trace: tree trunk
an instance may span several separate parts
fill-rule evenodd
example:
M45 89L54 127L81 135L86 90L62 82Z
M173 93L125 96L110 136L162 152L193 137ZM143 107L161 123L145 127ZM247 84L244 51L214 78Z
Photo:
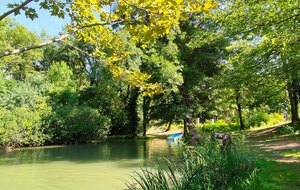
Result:
M167 129L164 131L167 132L171 130L171 128L174 118L172 118L168 123Z
M292 82L288 82L287 85L288 94L291 108L291 113L292 125L297 126L299 123L298 103L298 87L297 82L296 80L292 80Z
M148 97L143 97L143 124L142 122L143 128L143 135L145 138L146 134L147 128L149 124L149 115L150 105L151 99Z
M240 101L240 97L238 92L236 92L236 102L238 109L239 120L240 126L240 130L244 130L245 128L243 121L242 115L242 111L241 104L239 101Z
M183 121L184 121L184 134L183 132L184 137L188 137L188 130L187 117L185 117Z
M181 92L183 96L185 106L186 110L184 121L184 137L189 139L192 143L192 144L196 145L200 144L201 138L200 140L200 136L197 133L195 129L195 127L191 121L191 114L190 107L191 107L189 94L187 89L186 88L184 83L181 87Z
M138 126L138 113L137 106L138 106L137 102L139 94L139 90L137 88L133 88L131 91L129 100L128 105L128 118L129 120L127 128L128 130L128 134L132 136L136 136L136 134Z

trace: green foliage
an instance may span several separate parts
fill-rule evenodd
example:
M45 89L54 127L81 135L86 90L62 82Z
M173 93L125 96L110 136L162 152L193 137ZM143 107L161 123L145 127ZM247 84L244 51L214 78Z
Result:
M50 138L49 134L45 134L45 128L47 124L44 119L46 117L50 114L51 110L49 106L46 101L47 99L44 95L45 86L43 78L39 76L35 77L27 78L25 79L27 80L18 82L11 79L4 82L14 84L8 87L9 90L0 93L0 101L1 107L0 112L0 146L10 146L14 147L21 146L34 146L41 145Z
M279 124L285 121L284 116L283 118L283 114L275 113L270 113L272 114L268 114L267 120L266 123L263 123L259 126L262 127L272 126L278 124Z
M255 111L251 113L251 117L249 121L248 120L248 125L252 127L257 127L264 123L267 123L269 119L269 117L268 113L265 113L267 112L256 110L258 111Z
M29 31L23 26L15 22L13 19L8 18L0 22L0 52L7 50L11 50L26 46L33 44L39 43L40 41L38 37L35 33ZM19 79L23 79L31 75L36 71L34 71L35 61L36 61L42 58L42 49L37 49L35 50L29 51L12 56L3 58L0 59L0 65L1 69L6 71L6 75L11 74L14 78Z
M212 122L208 120L207 119L203 125L202 124L201 130L208 132L219 132L234 131L239 129L239 124L234 122L226 122L225 120L219 119L221 120L218 120L214 123L210 123Z
M76 83L77 81L73 79L73 73L71 68L64 62L54 62L50 67L47 73L47 82L49 83L47 87L48 92L51 97L51 101L54 108L56 108L60 106L69 105L73 105L77 104L79 95L76 88Z
M48 80L56 86L59 87L65 87L70 83L72 75L73 75L72 70L67 65L65 62L57 62L50 66L50 67L48 71Z
M110 134L117 134L121 135L124 130L126 130L126 126L128 122L126 107L126 103L122 95L118 90L116 84L111 81L107 79L102 81L95 87L87 88L80 92L79 103L81 105L85 105L98 110L101 115L104 115L110 118L111 122L110 130Z
M46 101L46 97L44 96L46 89L46 84L47 86L45 79L41 76L36 76L34 77L30 77L26 78L24 82L20 81L19 82L12 79L10 79L5 81L7 88L4 92L0 93L0 105L8 109L12 109L18 107L22 107L22 106L26 107L30 109L35 109L37 105L41 103Z
M183 161L167 161L166 163L158 162L157 166L154 169L142 168L142 171L137 173L137 177L133 177L133 183L128 183L127 187L131 190L141 189L146 190L160 189L171 190L183 190L190 189L188 190L223 189L237 189L235 190L244 189L261 189L262 187L260 182L257 177L257 170L252 159L244 153L239 152L238 150L232 149L226 154L223 153L217 143L208 141L205 144L199 147L190 147L185 150Z
M109 118L100 114L98 110L89 107L83 106L72 106L66 105L56 110L55 114L49 118L50 120L49 132L51 133L52 137L51 141L54 143L85 143L91 140L98 140L105 137L108 133L110 122Z
M279 128L279 130L277 130L277 134L281 135L285 135L292 134L295 132L295 128L291 126L287 125L282 126L284 127Z
M50 138L49 134L45 134L45 124L43 121L43 116L42 112L38 110L32 111L25 107L19 107L12 110L0 109L0 146L16 147L21 146L34 146L43 145L45 141Z

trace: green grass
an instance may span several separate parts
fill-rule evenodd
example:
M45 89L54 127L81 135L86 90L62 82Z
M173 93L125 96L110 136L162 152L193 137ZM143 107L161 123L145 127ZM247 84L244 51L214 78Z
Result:
M220 149L218 142L208 140L204 145L197 147L190 147L186 146L182 158L176 161L167 160L164 162L157 162L155 168L142 168L140 172L137 172L132 181L127 183L128 189L133 190L141 189L144 190L210 190L218 189L245 190L250 190L263 189L257 176L258 171L252 158L252 157L234 148L230 149L227 153Z
M300 168L298 164L294 163L283 163L272 161L268 161L263 159L259 159L258 161L257 159L257 165L260 171L258 174L258 176L263 185L263 189L268 190L294 190L299 189L300 181L299 176L300 172Z
M300 150L287 150L282 153L280 154L286 157L292 157L296 159L299 158L300 160Z

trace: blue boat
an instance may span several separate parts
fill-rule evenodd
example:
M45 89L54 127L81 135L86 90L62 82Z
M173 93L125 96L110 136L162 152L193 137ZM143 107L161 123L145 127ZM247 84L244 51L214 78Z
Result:
M182 138L183 133L176 133L167 137L168 140L174 140L174 141L179 139Z
M183 133L176 133L174 134L167 137L167 138L169 146L176 145L178 145L179 141L180 138L181 140Z

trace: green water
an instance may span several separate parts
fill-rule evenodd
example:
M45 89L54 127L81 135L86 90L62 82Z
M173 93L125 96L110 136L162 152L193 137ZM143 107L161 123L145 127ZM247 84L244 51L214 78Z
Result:
M88 145L58 146L49 147L25 148L14 150L7 152L0 152L0 190L104 190L125 189L124 180L128 179L132 175L134 170L138 170L140 166L148 165L150 162L163 157L168 157L177 153L176 148L168 146L167 140L129 141L119 141Z

